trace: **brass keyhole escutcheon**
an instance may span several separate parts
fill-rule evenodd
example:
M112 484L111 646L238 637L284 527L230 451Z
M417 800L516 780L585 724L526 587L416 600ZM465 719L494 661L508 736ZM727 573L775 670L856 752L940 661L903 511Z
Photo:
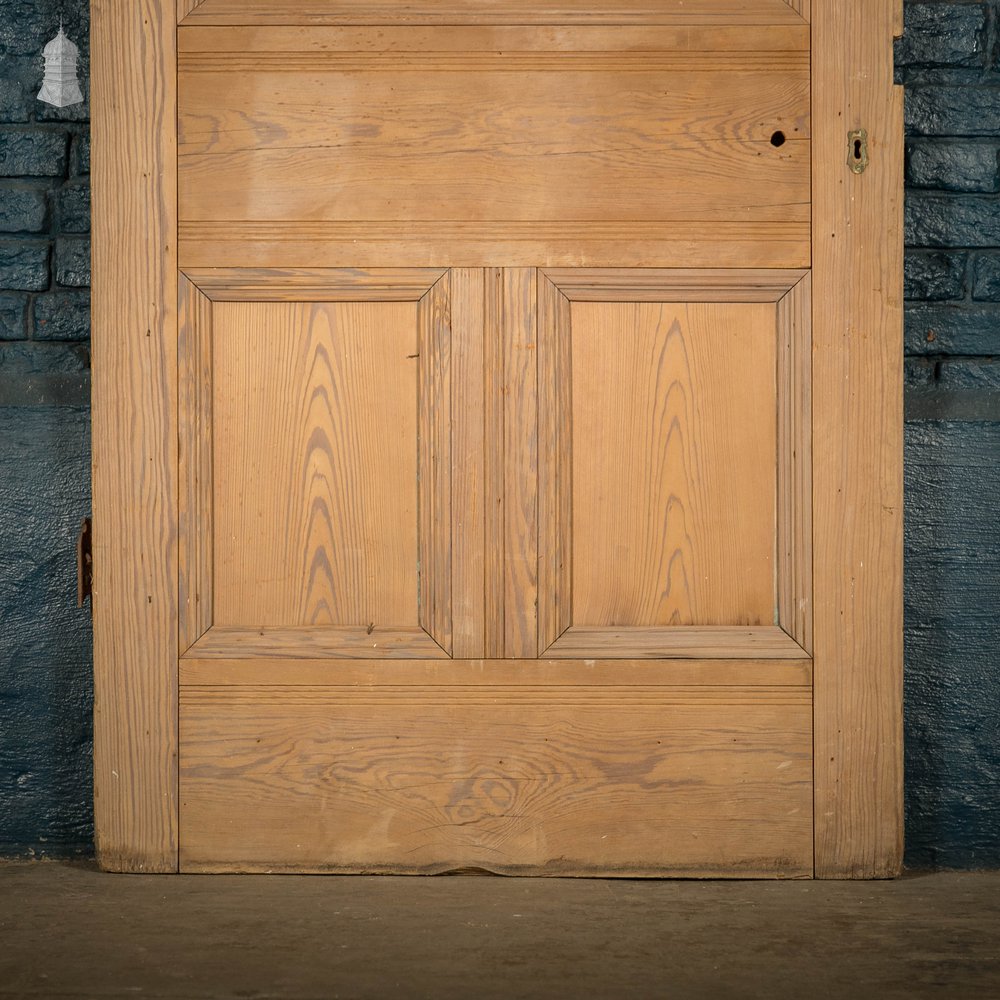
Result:
M849 141L848 164L852 171L857 174L863 173L867 167L869 161L867 132L864 128L850 131L848 137Z

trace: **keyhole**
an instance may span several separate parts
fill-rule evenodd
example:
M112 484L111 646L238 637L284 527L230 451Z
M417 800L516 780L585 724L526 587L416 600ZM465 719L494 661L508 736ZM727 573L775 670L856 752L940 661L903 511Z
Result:
M854 141L854 156L855 160L860 161L862 158L862 142L860 138L856 138Z
M775 147L780 147L785 143L786 137L783 131L777 130L771 135L770 140L771 145Z

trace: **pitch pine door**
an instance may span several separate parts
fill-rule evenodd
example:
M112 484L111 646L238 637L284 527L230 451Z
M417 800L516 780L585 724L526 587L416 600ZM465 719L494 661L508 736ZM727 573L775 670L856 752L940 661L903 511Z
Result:
M138 26L114 3L95 15L97 81L137 87L143 147L96 170L95 185L151 212L143 244L149 263L111 274L112 217L97 236L97 317L147 318L138 360L98 329L95 335L99 851L106 866L189 870L779 876L889 874L898 863L899 376L885 361L898 344L899 100L890 83L890 5L762 0L596 4L592 0L396 3L187 1ZM875 34L877 47L847 47L873 69L862 86L838 36L848 28ZM153 47L113 63L112 46L138 32ZM123 125L110 108L94 128L113 147ZM116 364L127 373L117 401L107 395ZM873 212L857 233L858 202Z

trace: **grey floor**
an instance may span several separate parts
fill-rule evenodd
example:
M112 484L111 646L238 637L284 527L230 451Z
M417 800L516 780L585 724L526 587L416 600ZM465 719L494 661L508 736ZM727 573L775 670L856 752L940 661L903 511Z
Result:
M1000 872L911 875L894 882L673 882L463 877L127 876L102 874L90 865L0 863L0 997L309 998L413 997L444 998L639 997L686 998L851 998L1000 998Z

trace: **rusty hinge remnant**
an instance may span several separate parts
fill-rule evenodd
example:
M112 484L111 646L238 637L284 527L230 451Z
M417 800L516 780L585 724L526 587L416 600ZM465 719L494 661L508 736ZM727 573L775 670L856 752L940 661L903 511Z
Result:
M867 167L869 162L867 130L863 129L851 130L848 136L849 141L848 164L852 171L857 174L863 173Z
M77 542L77 587L78 607L83 607L86 599L92 596L93 570L92 535L92 519L88 517L82 520Z

